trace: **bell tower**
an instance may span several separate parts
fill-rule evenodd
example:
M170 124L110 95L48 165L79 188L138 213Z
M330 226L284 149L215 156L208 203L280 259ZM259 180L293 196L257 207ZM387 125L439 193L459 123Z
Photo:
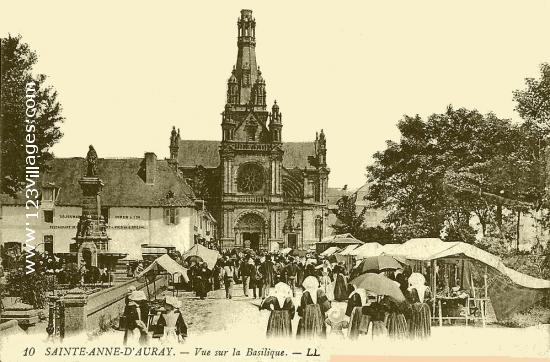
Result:
M252 10L241 10L237 23L237 58L227 81L226 103L222 114L222 139L219 151L220 156L221 208L222 241L224 245L242 246L246 240L250 242L250 230L246 231L245 221L254 217L246 215L253 210L263 210L263 216L256 214L254 241L261 248L267 249L269 244L274 237L270 230L272 214L266 205L282 202L282 158L283 154L281 141L282 116L276 103L272 106L270 114L267 104L266 82L256 60L256 22L252 15Z

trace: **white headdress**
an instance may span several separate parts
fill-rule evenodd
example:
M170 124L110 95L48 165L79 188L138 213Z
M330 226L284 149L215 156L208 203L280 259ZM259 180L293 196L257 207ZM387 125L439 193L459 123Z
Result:
M409 286L408 290L411 291L412 289L416 289L417 291L420 302L423 303L425 295L425 292L428 287L425 284L426 281L424 276L422 274L418 273L412 273L408 280L409 284Z

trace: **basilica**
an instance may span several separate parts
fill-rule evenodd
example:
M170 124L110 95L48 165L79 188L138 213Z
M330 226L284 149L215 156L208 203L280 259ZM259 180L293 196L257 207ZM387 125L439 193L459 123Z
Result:
M325 134L321 129L310 142L284 142L282 113L275 100L270 110L266 102L266 84L256 60L256 23L251 10L243 10L237 23L238 35L238 50L237 59L227 83L227 96L225 108L221 115L221 141L184 140L174 127L170 139L170 155L169 162L177 168L217 221L219 238L222 248L250 248L256 250L275 250L286 247L304 249L309 247L326 236L328 227L327 189L329 170L326 159L327 151Z

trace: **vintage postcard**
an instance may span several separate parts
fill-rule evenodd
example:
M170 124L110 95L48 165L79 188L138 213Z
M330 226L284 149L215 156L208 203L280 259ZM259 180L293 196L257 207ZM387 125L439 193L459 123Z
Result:
M550 1L299 1L258 2L246 1L12 1L0 0L1 79L0 118L0 361L370 361L374 362L521 359L550 361Z

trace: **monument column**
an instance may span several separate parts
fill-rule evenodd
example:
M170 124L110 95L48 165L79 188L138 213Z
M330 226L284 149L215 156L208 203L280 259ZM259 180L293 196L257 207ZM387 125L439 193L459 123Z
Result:
M98 176L97 164L98 160L97 153L91 144L90 144L86 159L86 173L79 181L82 191L82 214L77 225L77 233L74 238L77 254L77 262L79 269L82 265L84 251L89 252L90 258L88 266L98 267L98 254L108 251L108 243L110 239L107 235L105 221L101 213L101 192L104 184Z

